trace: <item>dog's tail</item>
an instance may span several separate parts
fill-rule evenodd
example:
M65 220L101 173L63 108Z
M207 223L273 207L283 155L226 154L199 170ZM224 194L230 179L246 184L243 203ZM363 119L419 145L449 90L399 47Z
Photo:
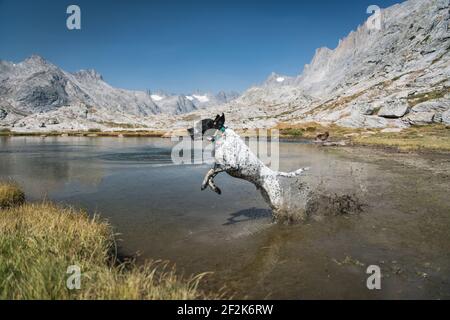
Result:
M277 176L290 178L299 176L306 171L310 170L308 169L310 168L302 168L293 172L285 173L287 172L276 172L276 174Z

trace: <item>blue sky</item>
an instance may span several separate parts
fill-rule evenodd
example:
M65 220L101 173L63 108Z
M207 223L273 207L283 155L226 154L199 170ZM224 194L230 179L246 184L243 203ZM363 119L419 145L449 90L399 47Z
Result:
M272 71L288 75L297 75L312 58L316 48L323 46L335 48L339 40L367 19L366 8L373 3L383 8L403 1L399 0L323 0L319 1L255 0L146 0L111 1L101 0L33 0L0 0L0 59L18 62L34 53L42 56L68 71L91 68L95 69L103 75L106 81L115 86L130 89L163 89L170 92L178 93L195 91L244 90L250 86L262 82ZM69 31L66 27L66 8L71 4L80 5L82 30Z

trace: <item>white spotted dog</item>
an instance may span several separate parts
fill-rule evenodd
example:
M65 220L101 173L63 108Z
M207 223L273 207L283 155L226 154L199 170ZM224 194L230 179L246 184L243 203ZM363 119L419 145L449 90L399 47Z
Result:
M287 173L274 171L263 164L239 136L231 129L225 127L225 117L223 113L222 116L217 115L216 120L208 119L202 120L201 125L201 131L203 136L206 132L214 132L212 136L206 137L214 142L214 153L215 163L212 169L209 170L204 179L201 188L204 191L208 186L217 193L221 195L221 190L214 184L214 177L220 173L225 172L234 177L246 180L254 184L258 190L260 190L263 197L274 211L282 210L283 200L279 177L296 177L302 174L307 168L300 169L294 172ZM194 128L188 129L193 139Z

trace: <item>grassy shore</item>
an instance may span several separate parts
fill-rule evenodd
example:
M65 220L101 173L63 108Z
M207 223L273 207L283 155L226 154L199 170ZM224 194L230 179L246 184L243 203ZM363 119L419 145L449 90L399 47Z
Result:
M8 203L0 211L0 299L207 299L216 297L202 293L197 287L203 275L187 278L177 276L174 269L163 263L148 263L142 266L137 266L132 262L118 263L115 252L115 240L112 228L109 224L98 217L91 218L84 212L70 208L65 208L48 202L36 203L23 203L23 192L18 196L10 196L19 193L16 185L9 183L0 183L0 203ZM69 266L78 266L81 271L81 288L69 290L66 284L71 275L68 271Z
M401 151L421 151L444 152L450 152L450 127L439 124L423 126L414 126L404 129L399 132L384 132L380 129L353 129L340 127L335 125L325 126L315 123L309 123L296 125L292 125L284 123L277 127L280 131L281 138L302 139L314 139L318 133L329 132L331 140L344 140L348 141L350 145L358 145L389 148Z

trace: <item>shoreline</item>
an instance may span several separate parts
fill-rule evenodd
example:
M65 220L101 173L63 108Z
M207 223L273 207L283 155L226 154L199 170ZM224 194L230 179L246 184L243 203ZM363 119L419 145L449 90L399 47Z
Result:
M316 143L325 147L365 147L386 150L386 151L403 153L407 152L426 153L434 153L445 154L450 153L450 126L440 124L436 125L418 126L401 129L390 128L380 129L356 129L340 127L334 125L326 126L315 123L293 124L285 123L281 123L272 129L278 129L280 133L279 137L280 141L295 142L313 142L318 134L327 131L330 133L329 144ZM102 137L133 138L140 137L169 138L172 136L187 136L182 128L174 130L140 130L132 131L128 130L118 131L107 131L93 130L83 131L17 132L9 130L0 131L0 137L91 137L89 138ZM235 130L244 138L255 137L254 130L244 129Z

